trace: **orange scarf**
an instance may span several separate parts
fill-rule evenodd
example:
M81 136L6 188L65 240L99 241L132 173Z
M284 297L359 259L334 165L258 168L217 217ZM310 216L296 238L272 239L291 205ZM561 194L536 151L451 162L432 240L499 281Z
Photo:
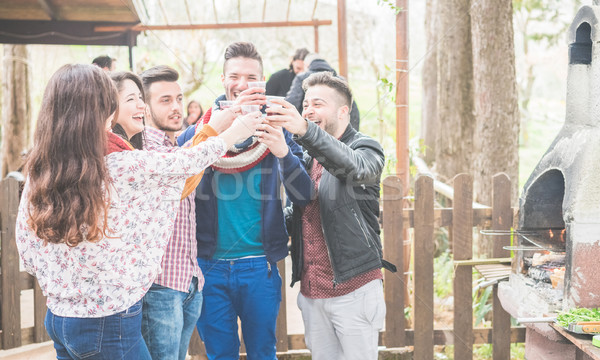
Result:
M192 139L192 146L196 146L202 142L206 141L210 137L219 135L212 127L206 124L201 128L201 130L196 133ZM200 182L202 178L204 171L187 179L182 193L182 200L191 194L196 188Z

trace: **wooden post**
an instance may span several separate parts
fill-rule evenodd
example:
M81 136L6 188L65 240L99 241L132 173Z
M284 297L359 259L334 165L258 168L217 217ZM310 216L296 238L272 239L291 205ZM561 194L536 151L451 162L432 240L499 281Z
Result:
M133 48L136 44L137 36L137 34L132 32L133 31L129 31L127 32L128 40L128 54L129 68L131 72L134 72L133 49Z
M410 175L409 174L409 153L408 149L409 135L409 78L408 67L409 51L408 4L408 0L396 0L396 6L401 10L396 16L396 60L395 64L396 76L396 92L395 96L396 116L396 173L402 181L404 192L404 196L408 196ZM411 243L406 243L404 249L404 268L401 270L405 273L409 272L410 265ZM404 238L408 238L408 233L405 229ZM405 295L408 300L408 287ZM408 282L408 276L405 276L405 282Z
M29 73L28 53L26 45L5 44L3 49L4 57L1 69L2 73L1 84L3 88L1 113L2 131L0 162L0 179L4 178L9 172L18 170L23 164L22 151L27 148L31 108L30 104Z
M433 241L434 213L434 198L433 179L429 176L422 175L417 178L415 189L414 230L414 344L414 359L434 359L434 332L433 295L433 265L434 245Z
M348 71L347 48L347 32L346 9L346 0L337 0L337 15L338 37L338 44L339 66L339 74L348 80Z
M22 346L21 329L20 282L19 257L16 244L15 231L15 226L19 203L19 181L8 177L7 179L0 181L0 197L1 255L1 276L2 299L0 307L2 316L1 322L2 336L2 349L8 349Z
M405 336L405 322L404 311L405 305L404 290L406 286L404 279L403 268L404 233L403 228L403 191L401 179L396 176L387 176L383 182L383 222L384 250L385 258L396 266L398 270L397 274L388 271L384 271L384 283L386 307L388 310L386 314L385 341L386 347L402 347L406 345Z
M316 25L314 27L314 52L317 53L319 52L319 27L320 26Z
M44 325L45 316L47 311L46 302L46 298L43 293L37 281L34 278L33 283L34 305L34 342L38 343L50 340L50 339Z
M409 154L408 149L409 127L409 74L408 70L409 48L408 7L408 0L396 0L396 6L401 9L396 16L396 121L396 153L397 159L396 172L403 181L406 196L408 190L409 170Z
M286 280L285 258L277 264L282 281L282 285L281 294L282 300L280 304L279 313L277 318L276 329L276 339L277 337L276 350L279 352L287 352L289 349L287 327L286 295L286 283L285 278Z
M454 306L454 360L460 360L473 359L473 319L472 296L472 266L460 266L455 269L455 275L453 284ZM473 180L471 176L466 174L460 174L454 178L453 224L452 228L453 238L453 250L454 260L472 260L473 216Z
M493 180L492 211L492 230L510 230L513 223L513 214L511 206L511 182L508 176L503 173L494 175ZM503 308L498 298L498 286L494 284L493 291L493 313L492 317L493 339L493 356L494 360L510 360L510 345L511 341L510 337L511 327L510 316ZM510 257L510 252L502 248L505 246L510 246L510 236L494 236L493 258Z

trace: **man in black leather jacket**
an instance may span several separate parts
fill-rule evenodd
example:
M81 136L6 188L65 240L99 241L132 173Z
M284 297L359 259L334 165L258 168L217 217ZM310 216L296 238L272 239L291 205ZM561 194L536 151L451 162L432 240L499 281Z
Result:
M305 339L314 359L377 359L378 332L382 329L385 316L381 267L395 271L395 267L382 259L382 251L378 221L380 180L384 162L384 152L379 142L356 131L349 125L352 94L346 82L328 72L318 72L305 79L303 86L306 91L302 117L293 105L285 101L274 100L284 108L268 109L267 121L272 125L282 126L295 135L294 139L304 148L304 159L314 187L314 195L310 203L303 208L295 205L291 214L292 258L293 263L292 284L301 279L301 287L298 301L305 327Z

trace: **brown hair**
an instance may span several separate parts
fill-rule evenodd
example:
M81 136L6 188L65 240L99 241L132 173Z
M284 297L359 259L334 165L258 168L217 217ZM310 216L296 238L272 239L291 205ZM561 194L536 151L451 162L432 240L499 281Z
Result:
M158 65L142 72L141 77L143 85L143 92L149 97L144 99L148 105L150 101L150 86L155 82L159 82L163 81L170 82L174 82L178 81L179 77L179 73L174 69L168 66L164 65Z
M107 147L106 121L117 110L118 104L117 90L108 75L98 67L91 65L76 64L63 66L52 76L45 90L34 137L34 146L28 158L26 166L29 174L29 216L28 223L38 237L46 243L64 243L70 246L75 246L83 241L98 241L107 235L108 200L104 188L110 181L104 158Z
M253 43L247 42L236 42L229 45L226 49L224 55L224 59L223 72L225 75L226 64L230 59L239 57L253 59L259 62L261 75L263 70L263 65L262 58Z
M142 81L139 76L131 72L124 71L122 72L114 72L110 74L110 76L116 87L119 93L122 91L125 80L129 80L133 81L138 88L141 93L143 101L145 101L145 93L143 88ZM144 131L141 132L134 135L130 138L128 138L127 134L123 127L115 122L115 123L112 127L112 131L116 134L124 139L129 141L132 146L136 149L143 150L144 145L145 141ZM145 119L143 123L145 126Z
M348 106L350 110L352 107L352 93L347 83L344 79L334 76L332 72L323 71L325 72L317 72L312 74L302 82L302 87L305 92L310 87L321 85L326 86L336 91L340 95L343 100L343 105Z

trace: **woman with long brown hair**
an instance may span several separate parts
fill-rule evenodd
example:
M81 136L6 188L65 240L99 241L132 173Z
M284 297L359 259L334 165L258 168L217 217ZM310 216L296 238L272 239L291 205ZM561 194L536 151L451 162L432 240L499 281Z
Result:
M261 120L258 112L236 119L228 129L191 148L169 153L134 151L119 137L108 131L118 106L117 90L109 77L100 69L91 65L65 65L52 76L45 91L35 134L35 144L26 164L27 176L17 219L17 244L24 268L36 277L47 299L46 329L53 341L59 359L150 359L149 354L141 334L141 299L158 273L167 240L172 230L177 208L186 178L198 173L218 159L238 140L252 135Z

